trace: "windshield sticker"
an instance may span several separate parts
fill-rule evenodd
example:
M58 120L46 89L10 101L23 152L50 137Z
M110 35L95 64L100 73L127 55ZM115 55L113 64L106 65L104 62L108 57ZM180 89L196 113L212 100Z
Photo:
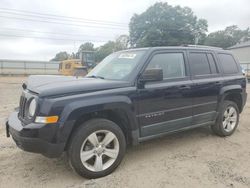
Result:
M121 55L117 58L133 59L136 57L136 54L130 53L124 53L120 54Z

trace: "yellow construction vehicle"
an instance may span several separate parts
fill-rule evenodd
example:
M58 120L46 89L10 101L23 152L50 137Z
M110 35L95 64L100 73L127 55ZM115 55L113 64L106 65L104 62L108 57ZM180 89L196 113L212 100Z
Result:
M70 59L62 61L59 65L59 73L66 76L85 76L96 64L94 60L94 52L92 51L82 51L80 54L80 59Z

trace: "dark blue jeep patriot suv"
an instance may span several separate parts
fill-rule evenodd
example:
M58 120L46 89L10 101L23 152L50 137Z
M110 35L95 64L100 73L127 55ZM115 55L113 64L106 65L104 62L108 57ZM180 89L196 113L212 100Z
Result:
M138 144L143 141L171 133L202 126L210 126L214 133L222 137L232 135L238 125L240 115L246 102L247 95L246 90L247 81L243 74L239 64L232 54L228 51L211 47L192 47L160 47L132 49L111 54L100 63L85 77L43 76L30 76L23 86L23 91L20 100L20 105L16 112L12 113L6 123L7 136L11 135L18 147L26 151L40 153L49 157L58 157L66 150L71 165L76 172L82 176L89 178L96 178L104 176L112 172L120 163L125 153L126 146Z

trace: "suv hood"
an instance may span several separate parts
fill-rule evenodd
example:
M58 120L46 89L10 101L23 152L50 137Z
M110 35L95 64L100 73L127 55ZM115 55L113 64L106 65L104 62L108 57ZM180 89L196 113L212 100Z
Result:
M129 82L125 81L120 81L108 80L96 78L86 78L78 77L78 78L71 76L58 76L46 75L42 75L40 76L30 76L25 84L23 85L24 89L26 88L32 92L38 93L37 94L41 97L48 96L61 95L65 95L95 91L110 89L129 86Z

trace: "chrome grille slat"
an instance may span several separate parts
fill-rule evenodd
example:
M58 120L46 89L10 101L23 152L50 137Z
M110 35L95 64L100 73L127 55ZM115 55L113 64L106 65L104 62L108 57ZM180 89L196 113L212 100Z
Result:
M25 108L27 100L24 96L21 96L20 101L19 111L19 115L23 120L25 117Z

